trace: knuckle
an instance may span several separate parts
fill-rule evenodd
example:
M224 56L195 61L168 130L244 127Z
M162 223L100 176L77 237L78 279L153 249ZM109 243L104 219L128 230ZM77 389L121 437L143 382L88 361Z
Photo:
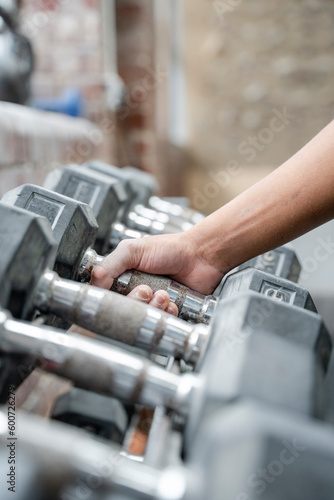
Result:
M123 250L130 248L132 246L133 240L128 239L124 239L118 244L117 249L125 249Z

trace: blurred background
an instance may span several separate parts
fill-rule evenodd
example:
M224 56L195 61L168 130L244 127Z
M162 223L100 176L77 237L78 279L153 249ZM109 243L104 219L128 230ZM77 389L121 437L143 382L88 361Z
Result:
M334 116L334 3L330 0L305 0L298 2L269 0L43 0L3 1L0 5L7 13L6 23L0 26L0 75L13 83L3 86L2 100L17 104L0 103L0 177L2 193L24 182L39 182L48 170L69 162L80 163L95 156L118 166L132 165L154 174L158 178L161 196L187 196L194 207L207 214L224 204L285 161L327 124ZM331 239L333 224L328 224L294 243L304 269L301 282L314 293L320 307L331 322L332 286L334 275L334 246ZM8 30L20 37L11 46L8 42ZM19 89L15 96L6 94L6 88L13 88L14 81ZM40 115L40 109L58 112L57 119L48 113ZM13 64L13 53L18 60L16 70ZM321 262L317 247L323 248Z

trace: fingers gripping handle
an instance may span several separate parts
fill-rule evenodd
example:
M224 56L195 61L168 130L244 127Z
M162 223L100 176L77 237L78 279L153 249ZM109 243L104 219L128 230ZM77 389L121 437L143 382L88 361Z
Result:
M179 283L165 276L149 274L134 270L129 270L124 273L114 280L111 290L123 295L128 295L136 286L146 284L155 292L159 290L164 290L169 294L171 301L177 305L179 312L178 316L187 321L191 321L195 323L200 323L209 324L217 304L217 298L211 295L206 296ZM103 258L97 255L95 251L91 248L86 251L78 274L79 280L87 282L90 278L92 269L98 264L102 263Z
M206 296L187 287L165 276L149 274L134 270L129 270L114 280L111 290L124 295L128 295L136 286L144 284L147 285L155 292L158 290L164 290L169 294L171 301L175 303L179 310L179 317L185 320L190 320L194 322L208 324L217 305L217 298L210 295Z

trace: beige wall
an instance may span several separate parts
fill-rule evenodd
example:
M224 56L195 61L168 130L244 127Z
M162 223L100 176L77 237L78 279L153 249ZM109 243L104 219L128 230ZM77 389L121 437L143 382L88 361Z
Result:
M184 55L187 79L189 137L188 148L192 158L189 170L188 193L200 208L208 212L225 202L293 154L327 123L333 118L334 108L334 3L330 0L305 0L301 2L292 2L288 0L226 0L219 1L199 0L183 0L185 19L185 46ZM205 184L214 182L208 173L212 171L220 171L222 187ZM285 110L289 116L281 121L278 116ZM235 162L227 173L230 160Z

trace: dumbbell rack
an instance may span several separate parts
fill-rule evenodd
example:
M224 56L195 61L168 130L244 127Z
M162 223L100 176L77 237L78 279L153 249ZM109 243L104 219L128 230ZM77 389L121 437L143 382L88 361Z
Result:
M98 336L83 342L87 355L84 359L89 363L90 354L101 360L101 371L84 378L88 365L82 367L83 373L73 373L71 362L79 371L78 358L62 358L41 350L36 358L42 370L63 374L85 391L63 396L54 405L52 422L46 418L39 420L17 412L18 445L23 452L17 458L17 471L26 470L14 480L20 500L48 498L52 487L55 498L75 497L78 480L98 500L108 498L173 500L264 499L309 500L334 498L334 479L331 471L334 455L333 411L328 402L334 368L330 338L309 295L296 284L300 267L290 249L286 254L289 266L282 262L282 250L277 250L246 263L225 279L216 291L217 309L208 320L210 337L205 352L188 364L183 359L147 352L144 343L140 349ZM50 324L50 314L41 315L36 309L33 319L25 323L2 317L1 375L3 408L0 417L0 498L12 498L5 478L8 467L6 445L8 439L8 385L16 383L13 370L26 377L38 364L27 355L27 344L36 345L37 336L48 338L45 324ZM107 353L113 354L116 345L120 363L128 355L129 374L112 372L108 396L108 380L98 380L109 362L111 372L117 368ZM71 344L67 345L63 331L50 332L49 349L54 348L53 340L57 334L65 346L60 355L71 356ZM108 424L108 438L101 422L101 411L94 404L115 412L117 416L102 415ZM140 453L131 452L139 429L143 442ZM254 283L252 267L284 273L282 278L257 270ZM73 341L73 352L81 345L80 338L68 333L69 342ZM121 394L123 386L127 391L133 380L135 391L130 398ZM96 178L103 184L103 177L108 166L96 164L100 171ZM135 381L134 365L141 362L140 380ZM155 391L157 399L145 391L145 383ZM175 285L168 284L168 292L175 295ZM146 413L144 401L149 402L152 410ZM98 245L102 248L106 241L99 238ZM100 469L96 472L96 462L104 465ZM229 288L225 285L229 280L235 284ZM173 224L177 225L174 206ZM117 379L123 384L116 389ZM160 203L152 199L156 208Z

